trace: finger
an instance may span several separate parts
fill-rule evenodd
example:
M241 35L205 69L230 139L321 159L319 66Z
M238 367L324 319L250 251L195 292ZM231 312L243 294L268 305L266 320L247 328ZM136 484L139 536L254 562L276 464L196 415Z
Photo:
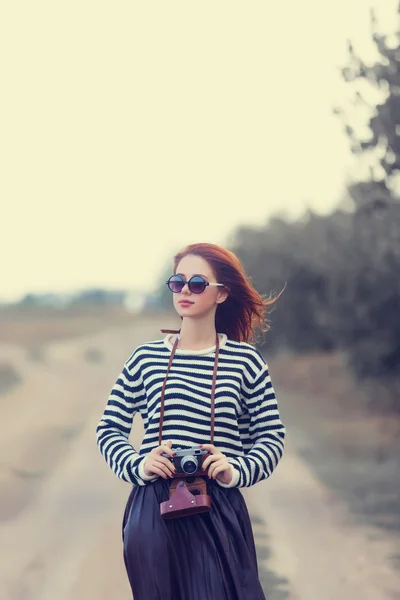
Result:
M160 463L154 463L152 467L151 468L156 471L165 479L169 478L170 477L170 473L167 470L166 466L165 466Z
M159 468L155 466L151 466L150 469L150 470L156 474L161 476L165 479L167 479L167 477L163 471Z
M214 456L216 455L211 455L204 460L203 465L203 469L205 470L213 461L218 460L218 457Z
M223 472L228 470L228 469L222 466L215 468L212 474L212 477L215 479L219 473Z
M174 463L170 459L161 457L161 461L164 462L164 463L169 471L173 474L176 472Z
M222 466L223 466L226 464L223 458L212 463L209 470L209 476L211 477L214 473L216 468Z
M159 454L155 451L152 451L150 458L151 460L151 464L155 464L159 463L159 467L162 463L163 464L167 467L173 472L174 468L173 462L172 461L168 456L164 457Z
M174 465L167 459L162 459L161 457L161 460L156 460L154 464L155 464L161 469L169 476L172 475L173 477L174 473Z
M223 467L221 467L219 468L214 470L210 477L212 479L217 479L218 474L223 473L231 471Z
M213 454L219 451L218 450L213 444L203 444L202 443L201 448L207 450L211 453Z
M170 475L174 476L174 466L169 459L160 457L160 458L154 461L154 464L159 468L163 470L168 476Z
M164 452L169 455L172 456L174 455L174 451L171 448L171 447L164 445L162 445L155 449L157 454L161 454Z
M203 464L203 468L206 469L208 465L215 461L219 460L223 458L223 455L221 454L215 455L217 454L212 454L214 455L211 455L205 459Z

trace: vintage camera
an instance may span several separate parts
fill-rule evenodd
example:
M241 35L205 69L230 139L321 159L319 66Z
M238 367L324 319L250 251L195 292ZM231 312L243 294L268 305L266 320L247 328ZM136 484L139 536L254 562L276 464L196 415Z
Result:
M163 451L162 456L169 458L173 463L177 470L171 482L169 489L169 499L160 503L160 514L163 519L169 519L188 516L209 511L211 507L211 497L208 493L207 486L207 473L202 467L205 459L209 452L200 448L200 446L195 446L189 449L173 448L176 456L172 457Z
M173 477L182 477L206 475L206 471L203 470L202 466L206 457L210 453L206 450L202 450L199 446L194 446L189 449L175 448L173 449L176 455L175 458L164 452L160 455L169 458L177 470Z

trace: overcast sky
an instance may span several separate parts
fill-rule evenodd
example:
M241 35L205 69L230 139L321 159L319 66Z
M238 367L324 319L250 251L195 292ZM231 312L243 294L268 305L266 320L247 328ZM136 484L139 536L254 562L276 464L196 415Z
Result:
M332 106L347 102L351 92L341 80L338 68L346 62L346 38L350 36L363 56L371 56L368 0L253 2L222 1L197 3L185 1L119 2L38 0L4 3L0 10L0 36L2 95L0 118L0 195L2 206L0 300L17 299L26 292L75 291L90 286L152 289L173 254L188 243L207 241L224 245L239 223L260 224L285 206L285 213L294 219L309 207L326 214L337 204L353 159L339 119L332 115ZM380 0L381 22L394 16L395 0Z

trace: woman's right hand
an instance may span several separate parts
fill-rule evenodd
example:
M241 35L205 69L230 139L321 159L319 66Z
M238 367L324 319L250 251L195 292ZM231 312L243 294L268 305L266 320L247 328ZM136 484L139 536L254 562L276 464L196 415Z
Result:
M147 455L143 465L144 472L146 476L159 475L166 479L169 477L174 477L175 471L175 467L169 458L160 455L164 452L172 457L174 453L171 448L172 446L172 441L168 440L165 445L162 445L155 448Z

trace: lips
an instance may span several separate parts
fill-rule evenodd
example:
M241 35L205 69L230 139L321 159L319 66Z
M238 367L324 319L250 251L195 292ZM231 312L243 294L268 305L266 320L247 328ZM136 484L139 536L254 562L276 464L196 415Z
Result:
M185 306L193 304L193 302L187 301L180 301L179 304L183 306Z

